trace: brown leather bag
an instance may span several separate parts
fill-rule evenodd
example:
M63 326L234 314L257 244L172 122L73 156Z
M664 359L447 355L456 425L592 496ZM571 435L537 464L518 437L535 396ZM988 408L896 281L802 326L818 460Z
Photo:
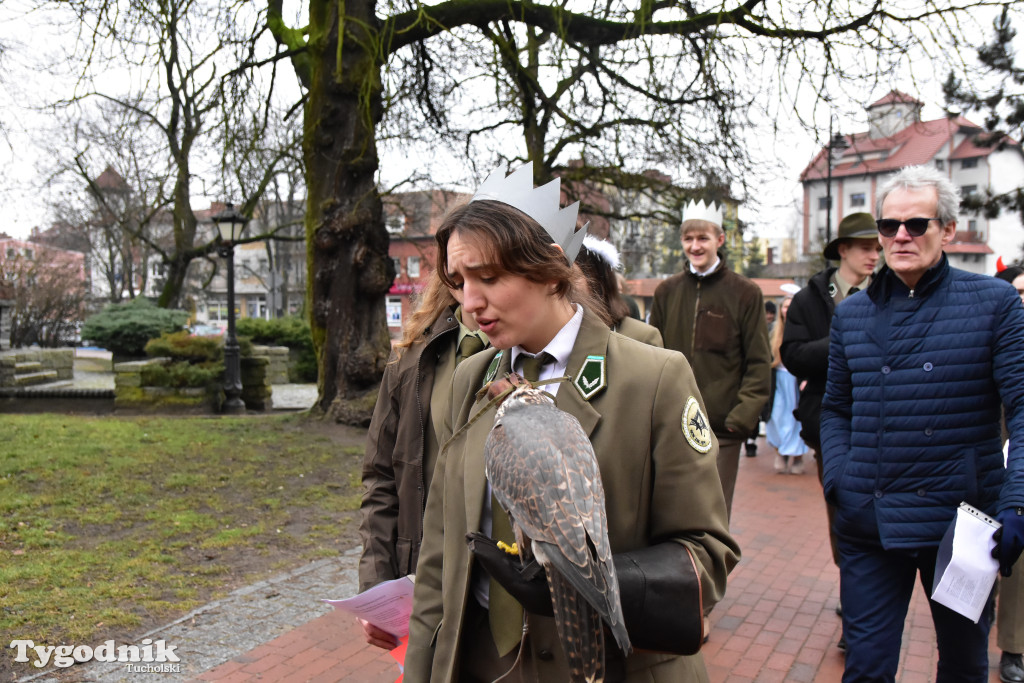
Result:
M686 546L671 541L634 551L614 554L613 558L618 581L625 623L632 644L635 649L683 655L693 655L700 651L703 640L702 586L694 558Z

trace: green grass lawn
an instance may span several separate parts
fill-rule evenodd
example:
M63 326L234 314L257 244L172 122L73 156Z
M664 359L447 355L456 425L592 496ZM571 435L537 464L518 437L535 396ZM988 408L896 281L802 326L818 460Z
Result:
M360 493L359 476L365 431L291 416L223 418L139 418L85 417L50 415L0 415L0 634L48 644L96 642L160 624L248 582L319 556L335 556L356 544Z

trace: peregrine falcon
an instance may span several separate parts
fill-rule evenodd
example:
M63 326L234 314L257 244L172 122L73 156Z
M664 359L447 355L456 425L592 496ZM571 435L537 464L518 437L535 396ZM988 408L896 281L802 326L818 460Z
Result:
M596 458L588 437L575 417L555 407L549 394L523 383L500 405L485 447L485 472L497 501L509 514L521 557L527 561L532 553L546 572L558 634L568 661L572 681L603 681L605 666L604 620L624 654L632 651L625 625L607 530L604 492Z

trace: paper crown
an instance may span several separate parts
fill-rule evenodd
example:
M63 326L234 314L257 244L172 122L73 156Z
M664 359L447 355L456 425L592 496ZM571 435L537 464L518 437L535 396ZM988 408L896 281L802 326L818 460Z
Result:
M579 207L579 201L565 208L560 208L560 179L556 179L538 188L533 188L532 173L532 162L528 162L507 176L501 169L494 170L480 186L470 201L493 200L509 205L521 211L537 222L562 249L570 263L574 262L588 230L589 221L580 230L575 230Z
M701 220L709 222L716 225L721 228L723 221L723 215L722 208L716 203L712 202L706 205L703 201L699 202L690 201L683 209L682 218L683 222L691 220Z

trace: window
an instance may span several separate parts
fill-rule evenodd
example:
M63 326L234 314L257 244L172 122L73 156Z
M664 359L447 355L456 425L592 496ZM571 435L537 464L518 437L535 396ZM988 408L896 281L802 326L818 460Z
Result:
M253 299L249 299L246 301L247 307L247 316L250 318L266 318L266 300L264 296L260 296Z
M968 221L968 231L972 233L977 232L977 220L972 219Z
M397 258L392 258L393 263L396 277L400 277L402 274L402 266L401 259Z
M394 234L403 233L405 226L405 218L403 214L399 212L388 216L386 220L386 228L389 233Z
M227 313L228 309L226 300L221 300L217 301L211 301L208 306L208 321L218 321L227 320Z
M386 311L387 323L389 327L401 327L402 323L402 304L401 297L393 296L388 296L386 299Z
M971 158L969 159L963 159L961 162L961 169L969 169L976 168L978 160L977 158Z
M34 251L30 248L25 248L24 251L24 255L26 259L31 260L29 261L34 260Z
M16 258L16 250L13 248L8 247L6 251L6 255L7 259L12 259Z
M961 187L961 193L963 197L968 197L977 193L977 185L965 185Z
M410 278L418 278L420 275L420 257L409 257L407 261L407 273Z
M850 195L850 207L861 207L865 206L866 200L865 193L855 193Z
M819 198L818 205L819 210L829 210L830 197L825 196Z

